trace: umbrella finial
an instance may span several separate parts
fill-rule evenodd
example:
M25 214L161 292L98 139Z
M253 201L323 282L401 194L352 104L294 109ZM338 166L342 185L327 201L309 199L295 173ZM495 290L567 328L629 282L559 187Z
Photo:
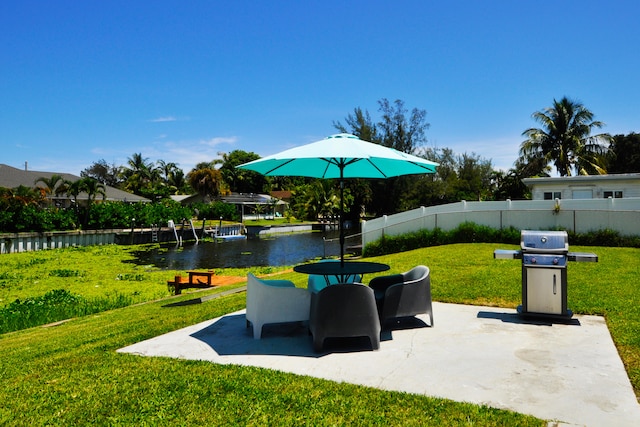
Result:
M341 134L336 134L326 137L326 139L338 138L342 138L359 139L357 136L347 133L339 133Z

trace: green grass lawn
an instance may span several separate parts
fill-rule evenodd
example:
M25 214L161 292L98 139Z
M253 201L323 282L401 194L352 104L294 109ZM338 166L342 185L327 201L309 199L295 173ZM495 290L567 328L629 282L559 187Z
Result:
M225 366L204 362L142 357L114 352L118 348L243 308L246 300L243 293L221 297L200 304L166 308L167 303L192 298L194 294L168 298L166 281L177 272L156 270L127 262L129 249L109 246L78 250L72 249L0 256L0 306L13 299L42 294L48 290L68 286L81 295L99 295L101 291L132 294L141 301L154 301L78 318L55 326L39 327L0 335L3 362L0 366L0 425L252 425L423 425L544 426L543 421L516 413L429 397L380 390L256 368ZM571 247L573 251L595 251L601 259L597 264L569 263L569 307L576 313L604 315L637 394L640 387L640 292L637 287L640 270L640 250L623 248L587 248ZM391 273L407 270L418 263L431 267L433 299L437 301L498 306L514 308L521 303L520 266L519 261L493 260L493 250L504 245L492 244L461 244L422 249L370 259L391 264ZM287 271L278 277L291 279L299 286L306 286L306 276ZM46 274L50 271L67 269L81 272L77 276L64 273ZM116 279L121 275L142 275L135 280ZM198 292L198 296L221 292L229 288ZM232 275L247 274L243 271L233 271Z

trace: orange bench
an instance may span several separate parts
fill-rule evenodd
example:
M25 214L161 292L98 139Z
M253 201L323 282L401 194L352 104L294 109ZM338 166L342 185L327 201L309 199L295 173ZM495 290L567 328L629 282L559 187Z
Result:
M174 281L168 281L167 284L170 290L176 295L181 294L182 289L193 288L202 288L213 287L212 279L215 273L212 269L208 271L188 271L188 277L183 277L180 275L175 276ZM199 279L199 277L204 277L206 280Z
M188 272L189 276L189 283L194 284L198 283L199 284L205 284L200 280L196 278L201 277L207 278L206 279L206 283L208 286L212 286L212 278L215 274L215 271L211 270L207 271L190 271Z

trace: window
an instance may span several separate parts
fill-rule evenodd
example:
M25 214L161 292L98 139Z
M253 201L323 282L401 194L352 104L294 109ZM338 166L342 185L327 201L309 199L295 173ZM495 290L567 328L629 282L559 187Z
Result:
M578 190L573 190L572 193L572 198L575 199L589 199L593 198L593 190L589 189L580 189Z
M623 191L604 191L604 198L623 198Z
M544 192L544 200L550 200L561 199L561 192Z

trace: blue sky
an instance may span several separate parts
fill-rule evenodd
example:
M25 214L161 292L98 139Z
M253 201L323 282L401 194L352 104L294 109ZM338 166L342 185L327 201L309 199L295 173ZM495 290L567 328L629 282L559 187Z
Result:
M100 159L122 166L136 152L153 161L175 162L187 172L198 162L216 159L219 153L240 149L264 156L336 133L333 121L342 121L359 106L378 120L378 99L403 100L407 108L426 109L428 147L451 148L456 154L475 153L502 170L514 166L524 129L537 126L530 115L566 95L585 104L606 126L603 131L613 134L640 132L640 30L637 24L640 6L636 0L438 1L332 1L120 1L4 0L0 5L0 163L32 170L78 173Z

